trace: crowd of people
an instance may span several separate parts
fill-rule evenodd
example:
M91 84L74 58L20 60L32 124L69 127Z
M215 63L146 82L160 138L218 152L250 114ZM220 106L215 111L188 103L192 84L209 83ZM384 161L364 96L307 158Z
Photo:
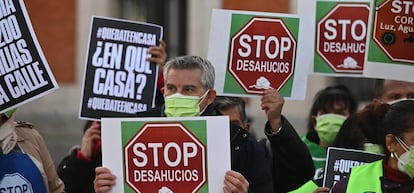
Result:
M391 80L378 80L376 84L376 98L359 110L357 101L350 90L342 85L329 86L319 91L315 96L308 116L307 133L300 137L296 130L282 112L285 101L276 89L265 90L261 97L260 107L250 107L261 109L267 120L263 129L266 139L259 141L249 130L248 117L244 100L239 97L217 96L214 89L215 71L209 60L196 56L181 56L166 61L165 42L161 41L160 45L149 50L154 57L148 59L159 65L161 74L157 98L157 107L146 112L136 114L136 117L187 117L229 115L230 137L231 169L224 173L223 193L245 193L249 192L262 193L311 192L374 192L401 193L414 192L414 99L414 83ZM115 177L109 168L102 166L100 121L86 121L80 146L73 149L55 169L50 155L42 138L30 123L14 121L14 110L1 114L0 131L0 164L11 167L0 167L0 183L7 183L7 178L17 171L24 174L37 192L58 193L62 192L73 193L104 193L110 191L115 182ZM332 187L323 187L322 183L328 147L336 147L349 148L383 154L384 159L353 168L349 176L341 180Z

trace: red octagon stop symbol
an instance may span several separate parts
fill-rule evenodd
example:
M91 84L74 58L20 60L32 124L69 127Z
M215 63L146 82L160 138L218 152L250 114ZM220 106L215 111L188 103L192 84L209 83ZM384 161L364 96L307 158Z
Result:
M321 57L335 72L363 73L364 56L366 48L367 26L369 14L369 6L366 4L338 4L317 23L317 38L316 40L317 52Z
M373 34L373 39L384 52L390 59L392 61L414 63L414 56L413 52L414 48L414 5L412 1L398 1L386 0L376 8L374 19Z
M252 17L244 27L233 36L231 40L229 65L228 70L245 91L247 93L252 93L261 94L266 89L273 88L279 90L293 74L295 59L296 45L296 41L282 19L276 18L268 18Z
M193 193L198 191L203 186L206 181L206 163L205 147L185 126L180 123L147 123L142 128L125 146L124 151L124 170L126 182L135 192L140 193L176 192L185 193Z

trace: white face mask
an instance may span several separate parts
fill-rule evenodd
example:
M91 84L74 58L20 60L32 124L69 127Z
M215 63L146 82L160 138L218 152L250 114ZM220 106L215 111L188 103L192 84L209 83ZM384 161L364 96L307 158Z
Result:
M398 99L386 102L387 104L392 105L401 101L408 100L413 100L414 102L414 98L402 98Z
M398 161L397 166L398 164L398 170L408 175L412 178L414 177L414 146L410 146L410 148L404 141L397 137L394 137L405 151L402 155L398 157L396 154L396 153L393 152Z

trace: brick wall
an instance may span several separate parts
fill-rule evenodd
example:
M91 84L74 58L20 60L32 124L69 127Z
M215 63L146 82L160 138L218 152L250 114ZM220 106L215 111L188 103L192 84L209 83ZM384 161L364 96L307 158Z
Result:
M47 0L36 0L34 1L24 1L26 7L38 40L51 69L56 79L60 83L74 83L76 78L75 73L76 69L75 58L75 38L76 1L74 0L53 1Z
M226 9L246 10L247 11L259 11L272 12L283 13L287 13L289 12L290 4L290 0L223 0L223 8Z

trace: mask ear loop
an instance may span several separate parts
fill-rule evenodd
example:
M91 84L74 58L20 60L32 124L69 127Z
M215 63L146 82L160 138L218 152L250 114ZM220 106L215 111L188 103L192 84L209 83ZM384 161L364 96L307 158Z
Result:
M394 137L401 146L406 152L408 152L410 148L409 148L407 144L405 144L405 142L401 139L398 137L394 136Z
M205 100L206 97L210 90L209 88L200 98L201 98L199 104L198 103L199 107L201 103L204 99ZM200 111L200 115L206 110L207 106L207 105L203 108L204 109Z

